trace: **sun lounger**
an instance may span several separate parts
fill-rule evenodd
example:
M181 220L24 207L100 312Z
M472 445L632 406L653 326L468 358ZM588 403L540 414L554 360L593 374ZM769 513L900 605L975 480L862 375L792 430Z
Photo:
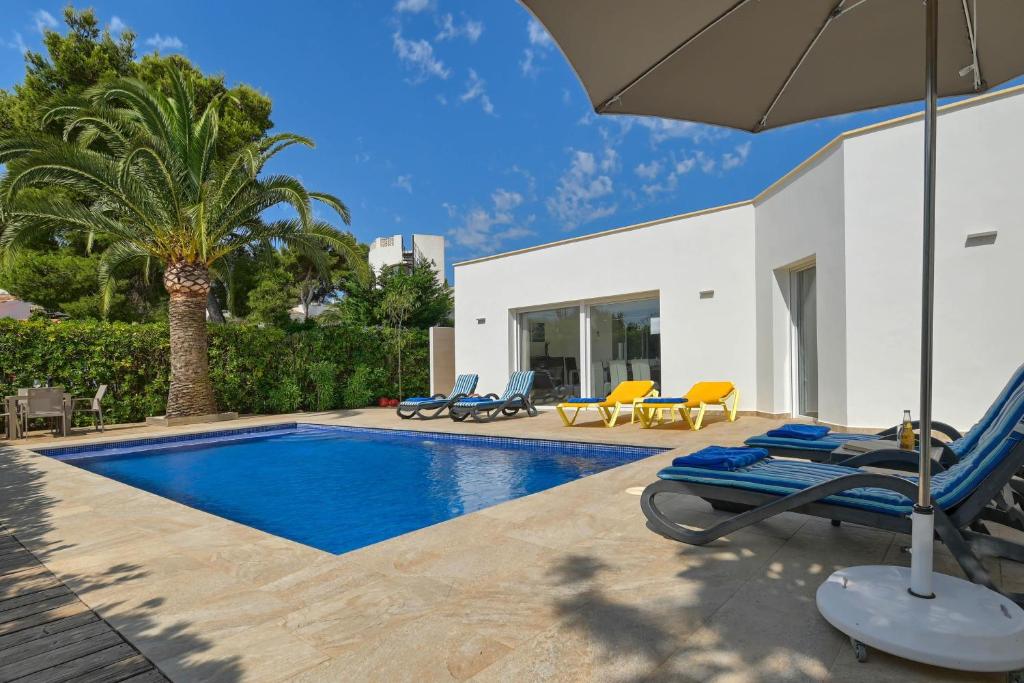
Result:
M475 391L479 375L473 374L462 374L457 377L454 387L448 395L439 394L429 397L414 397L403 400L397 408L397 415L403 419L417 418L422 419L432 419L440 416L449 409L454 402L471 394Z
M739 392L731 382L697 382L683 397L651 398L636 405L638 416L644 427L650 427L657 421L662 421L666 410L671 417L676 411L685 420L691 429L695 431L701 428L706 410L709 406L721 406L730 422L735 420L738 407ZM696 410L696 418L692 412Z
M851 442L862 441L897 440L898 426L873 434L857 434L838 432L830 432L816 439L800 438L795 435L776 435L771 432L746 439L746 445L765 449L772 455L801 458L815 461L836 462L831 456L833 451ZM975 445L980 435L991 423L1016 389L1024 384L1024 365L1021 365L1013 374L982 417L966 434L962 434L954 428L941 422L932 421L932 430L943 435L949 440L943 452L946 456L942 462L948 466L957 461L962 453L967 451ZM933 445L942 446L933 436ZM915 420L913 426L916 430L919 425Z
M732 470L690 466L685 459L676 459L675 464L658 472L659 480L645 488L640 504L653 529L670 539L701 546L737 530L788 511L826 518L837 524L844 521L902 533L911 533L909 517L916 498L916 476L879 473L859 468L855 458L840 465L768 458ZM948 547L970 580L992 587L990 579L978 556L1002 557L1024 563L1024 546L987 533L986 523L993 522L1024 530L1024 513L1021 509L1024 488L1014 476L1024 463L1024 385L1017 388L990 422L976 437L957 463L943 471L941 465L933 464L932 491L937 535ZM716 509L739 513L706 529L696 529L669 518L656 504L658 495L684 494L702 497ZM1023 596L1009 596L1020 602Z
M508 385L500 396L492 393L482 397L469 397L458 400L452 404L449 414L454 421L463 421L470 417L479 422L490 422L500 416L513 416L522 410L532 417L538 414L529 397L534 379L534 371L515 371L510 377Z
M573 426L580 412L592 408L597 411L606 427L614 427L623 406L632 406L638 399L657 394L654 388L654 382L649 380L643 381L632 380L622 382L605 398L571 398L555 407L565 426ZM573 411L571 418L566 412ZM637 416L633 415L631 422Z

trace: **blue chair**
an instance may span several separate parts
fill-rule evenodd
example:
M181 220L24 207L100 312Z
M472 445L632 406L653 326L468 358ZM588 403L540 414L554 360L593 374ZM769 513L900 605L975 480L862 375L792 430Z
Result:
M430 397L413 397L403 400L397 408L397 413L400 418L405 419L417 418L422 419L431 419L436 418L449 409L453 403L472 394L475 390L478 380L478 374L461 374L457 378L453 388L449 394L436 394Z
M452 404L449 415L455 421L463 421L470 417L479 422L490 422L502 415L508 417L516 415L521 410L531 417L537 415L537 411L529 397L534 383L534 371L516 371L511 375L506 389L500 396L492 393L482 397L472 397L460 399Z
M763 434L749 438L745 442L748 446L767 449L771 455L801 458L814 461L835 462L831 456L832 452L850 442L886 439L896 441L898 427L893 427L874 434L857 434L837 432L830 433L819 439L788 438ZM1021 365L1014 373L980 420L965 435L945 423L932 421L932 429L946 436L950 441L945 443L943 465L950 466L975 445L981 434L990 425L1010 397L1024 382L1024 365ZM916 453L907 462L916 468ZM943 446L941 442L933 439L933 446ZM916 420L913 425L916 430L920 425Z
M853 459L839 465L767 458L733 471L686 466L683 458L658 473L659 480L645 488L640 504L654 531L683 543L703 545L739 529L787 511L827 518L837 525L843 521L910 534L910 518L917 492L917 476L880 473L857 468ZM1024 486L1014 476L1024 463L1024 384L1013 391L984 428L973 430L962 441L959 461L947 469L934 462L931 489L937 533L972 581L994 587L977 555L1003 557L1024 563L1024 546L987 534L986 522L996 522L1024 532ZM696 495L708 501L714 508L737 514L705 530L684 526L666 516L657 506L656 497L665 494ZM1024 595L1009 596L1020 603Z

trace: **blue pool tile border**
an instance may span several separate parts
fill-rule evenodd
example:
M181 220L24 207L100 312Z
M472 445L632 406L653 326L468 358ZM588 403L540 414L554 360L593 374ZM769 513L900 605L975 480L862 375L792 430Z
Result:
M32 448L34 452L51 457L57 457L113 449L133 448L154 445L161 445L210 439L216 437L228 437L277 431L290 430L297 428L298 422L288 422L271 425L254 426L242 428L219 430L213 430L183 434L103 442L73 446L45 448Z
M290 422L254 426L234 429L212 430L183 434L151 437L60 447L31 449L39 454L60 459L68 457L113 450L142 448L148 446L159 446L222 439L226 440L249 435L255 436L271 432L283 432L294 430L372 434L382 436L391 436L425 438L437 441L459 442L483 446L517 445L556 449L583 454L596 454L614 451L617 455L636 460L672 450L668 447L640 446L530 438L447 433L443 432Z

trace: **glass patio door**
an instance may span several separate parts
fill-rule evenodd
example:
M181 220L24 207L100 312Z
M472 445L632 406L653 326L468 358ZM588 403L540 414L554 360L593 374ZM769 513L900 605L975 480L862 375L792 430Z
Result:
M521 313L519 321L519 369L535 371L533 399L536 404L543 405L555 404L581 392L580 367L580 307L573 306Z
M658 298L640 300L591 305L589 309L590 364L590 393L594 396L605 396L622 380L652 380L660 384L660 307Z
M795 333L797 414L810 417L818 418L818 367L816 299L816 267L811 267L794 272L795 318Z

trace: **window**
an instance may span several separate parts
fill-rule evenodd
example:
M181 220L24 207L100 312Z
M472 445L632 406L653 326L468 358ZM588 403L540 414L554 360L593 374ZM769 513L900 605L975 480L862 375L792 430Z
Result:
M580 310L578 306L574 306L521 313L519 320L519 368L535 371L533 399L536 404L555 404L580 393Z
M590 310L590 392L597 397L607 395L619 382L627 380L653 380L660 385L661 378L660 357L660 306L658 298L642 300L591 305Z

